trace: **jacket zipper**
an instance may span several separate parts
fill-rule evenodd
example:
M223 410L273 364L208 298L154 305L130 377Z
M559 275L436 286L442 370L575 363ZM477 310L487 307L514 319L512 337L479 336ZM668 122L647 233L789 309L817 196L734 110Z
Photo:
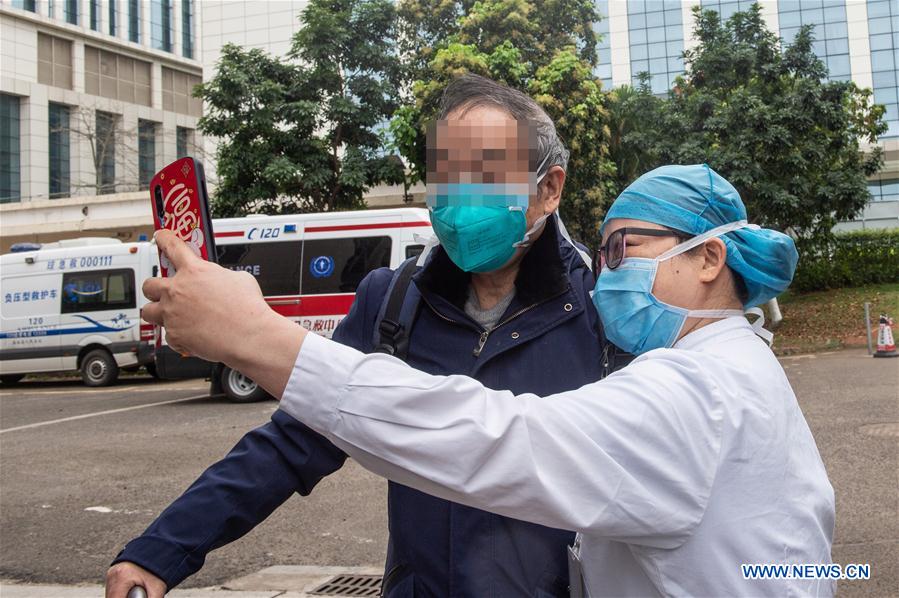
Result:
M533 309L545 303L555 299L567 293L568 288L561 292L519 310L489 330L482 329L477 345L472 352L474 357L479 357L482 352L491 333L495 330ZM446 321L458 325L465 325L446 316L441 313L422 295L422 299L437 316Z

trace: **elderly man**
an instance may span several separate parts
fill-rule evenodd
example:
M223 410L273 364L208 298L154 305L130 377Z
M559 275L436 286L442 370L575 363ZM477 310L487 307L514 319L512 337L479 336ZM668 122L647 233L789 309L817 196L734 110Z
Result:
M410 261L396 271L376 269L360 285L354 305L333 336L336 341L365 352L378 350L398 355L414 367L433 374L466 374L493 389L544 396L576 388L600 378L610 369L609 348L589 296L595 282L581 250L569 240L557 216L568 157L549 116L528 96L487 79L468 75L451 82L443 97L438 120L429 134L428 204L439 243L417 271ZM123 598L132 585L143 585L154 598L200 569L208 552L246 534L295 492L308 495L320 479L341 468L347 456L333 444L279 410L271 422L247 434L225 458L211 467L146 530L119 554L107 576L107 597ZM384 596L560 596L568 594L566 550L574 534L470 508L393 482L389 486L390 537L383 587Z

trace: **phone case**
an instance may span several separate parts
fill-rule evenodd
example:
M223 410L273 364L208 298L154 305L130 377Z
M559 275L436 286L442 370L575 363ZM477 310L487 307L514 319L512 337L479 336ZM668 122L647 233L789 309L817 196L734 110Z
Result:
M161 169L151 180L150 189L154 220L155 230L169 229L176 233L178 237L185 241L198 256L209 261L216 261L216 255L213 230L209 213L209 204L204 171L201 163L193 158L187 157L175 161ZM160 251L160 267L162 276L165 277L175 273L174 267Z

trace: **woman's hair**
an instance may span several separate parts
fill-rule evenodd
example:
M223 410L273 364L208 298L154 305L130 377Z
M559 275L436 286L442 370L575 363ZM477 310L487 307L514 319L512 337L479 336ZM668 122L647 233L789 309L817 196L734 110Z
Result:
M741 304L745 305L749 298L749 291L742 277L727 265L728 270L730 271L733 282L734 292ZM665 227L677 234L675 238L679 244L685 242L694 236L696 236L670 227ZM696 257L704 244L700 244L684 253L692 257Z

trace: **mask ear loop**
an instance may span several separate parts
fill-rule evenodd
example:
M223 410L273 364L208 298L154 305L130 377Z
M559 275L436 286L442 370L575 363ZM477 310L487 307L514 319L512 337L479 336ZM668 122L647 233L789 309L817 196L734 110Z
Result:
M543 225L552 213L552 211L543 215L535 221L534 225L528 230L524 234L521 240L512 244L513 248L526 248L532 245L531 237L542 229ZM550 157L548 153L538 166L535 172L539 173ZM548 172L548 171L536 176L535 187L543 180ZM514 207L510 206L509 210L516 209L523 211L521 207Z
M423 266L426 262L432 250L441 243L435 233L428 237L423 236L417 233L413 233L413 238L416 243L424 244L424 247L416 262L416 266Z
M656 261L664 261L689 250L703 243L709 239L743 228L760 229L758 225L750 224L745 220L740 220L717 227L679 244L657 257ZM773 344L774 334L764 328L765 319L763 311L758 307L753 307L743 311L737 310L691 310L688 315L695 317L726 317L740 315L746 316L753 315L758 316L751 324L754 333L766 341L769 347Z
M750 224L745 220L738 220L712 229L694 237L675 246L655 258L658 261L663 261L669 259L696 247L710 239L743 228L759 229L759 225Z
M773 340L774 336L772 332L764 328L765 320L764 312L758 307L753 307L748 309L743 313L746 315L754 315L758 316L756 320L751 323L752 328L755 334L765 340L769 347L773 344Z

